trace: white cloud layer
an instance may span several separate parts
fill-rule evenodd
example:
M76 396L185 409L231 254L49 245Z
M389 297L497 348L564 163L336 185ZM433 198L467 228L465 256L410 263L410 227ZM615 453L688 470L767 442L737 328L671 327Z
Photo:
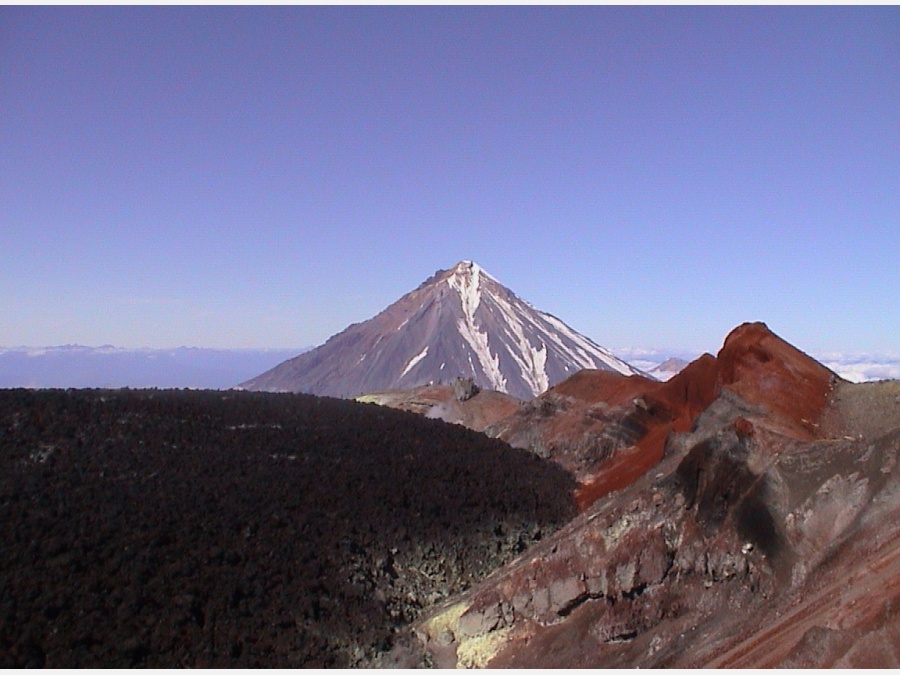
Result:
M853 382L862 382L895 379L900 379L900 354L856 353L827 352L823 353L809 354L814 358L846 380ZM699 357L699 352L686 350L658 348L617 348L612 350L616 355L636 367L647 372L666 360L673 357L681 358L689 362Z
M896 355L874 354L847 354L830 352L813 356L844 379L853 382L862 382L879 380L900 379L900 356Z

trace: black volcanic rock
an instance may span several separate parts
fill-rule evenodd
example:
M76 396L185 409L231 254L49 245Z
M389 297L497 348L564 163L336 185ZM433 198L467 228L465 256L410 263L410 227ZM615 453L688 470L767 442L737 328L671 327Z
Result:
M555 318L530 306L473 262L463 261L450 270L442 270L370 320L355 324L329 339L324 345L285 362L240 386L244 390L299 392L339 397L352 397L366 393L391 389L406 389L437 382L452 382L456 377L471 378L478 387L502 392L527 400L584 368L636 374L640 372Z
M0 667L115 668L356 666L377 663L380 655L404 641L405 627L426 607L474 583L573 516L572 479L555 465L458 426L378 406L310 396L245 392L54 390L0 390Z

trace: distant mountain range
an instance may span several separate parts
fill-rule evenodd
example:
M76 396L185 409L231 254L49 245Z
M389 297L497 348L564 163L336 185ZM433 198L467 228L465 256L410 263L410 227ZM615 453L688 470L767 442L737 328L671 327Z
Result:
M216 349L185 347L170 349L132 349L109 346L93 347L77 345L50 347L24 347L0 348L0 388L26 387L31 388L172 388L227 389L303 350L299 349L288 350Z
M528 400L582 369L596 369L628 374L642 373L552 315L539 311L521 299L473 261L462 261L449 270L439 270L430 278L371 319L348 327L319 347L291 359L240 385L247 390L300 392L341 397L348 397L390 389L406 389L430 383L449 382L459 377L472 378L477 386Z

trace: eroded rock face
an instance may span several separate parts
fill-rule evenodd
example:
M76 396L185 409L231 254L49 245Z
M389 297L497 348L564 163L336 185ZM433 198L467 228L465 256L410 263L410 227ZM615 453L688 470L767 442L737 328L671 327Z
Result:
M747 323L731 331L717 357L703 355L666 382L656 382L643 377L584 370L546 392L505 419L485 429L486 433L555 461L571 472L581 484L577 498L583 509L610 491L621 489L655 466L663 457L670 434L690 431L698 416L709 408L724 393L736 394L749 411L756 411L757 423L808 441L821 435L816 422L839 377L783 340L761 323ZM739 433L750 434L753 425L748 422Z
M474 382L472 378L463 378L459 377L454 380L452 385L455 397L457 401L462 402L469 400L481 390Z
M553 389L527 411L537 428L531 439L546 443L558 415L572 423L593 406L608 404L608 426L630 417L644 425L632 446L617 448L594 468L610 489L597 491L576 520L468 592L423 619L416 628L427 651L441 641L446 664L528 667L639 667L897 665L900 588L900 489L896 459L900 445L900 410L891 387L847 384L757 323L735 329L717 358L705 357L692 378L689 368L671 390L651 383L596 379L600 387L590 390L591 373ZM666 429L661 456L648 471L635 472L624 460L641 461L641 450L659 429ZM616 421L612 411L639 390L640 401ZM504 432L527 433L523 410ZM565 449L556 446L549 455L565 465ZM610 465L631 481L614 485ZM681 414L691 421L687 429L672 422ZM880 411L867 420L860 412L864 400L867 410Z
M786 433L810 439L821 436L817 422L833 387L840 379L835 373L774 334L763 323L749 323L738 327L730 333L717 357L718 379L722 386L727 386L749 402L765 406L769 413L769 422L783 425Z
M431 385L405 390L395 390L373 393L360 396L356 400L420 414L431 419L439 419L452 424L458 424L479 432L514 413L519 409L523 402L506 394L490 390L482 390L473 385L461 384L459 391L452 385Z

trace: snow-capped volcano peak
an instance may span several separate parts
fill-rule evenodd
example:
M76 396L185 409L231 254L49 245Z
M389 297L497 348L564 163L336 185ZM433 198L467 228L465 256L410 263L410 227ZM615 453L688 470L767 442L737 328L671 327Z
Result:
M453 274L447 278L448 285L458 293L463 315L457 322L458 331L477 357L482 370L489 382L491 388L503 392L507 392L507 381L500 370L498 357L491 354L487 333L480 329L475 316L481 302L481 269L477 264L464 260L453 269Z
M528 399L584 368L614 370L628 375L640 372L553 316L537 310L519 298L473 261L463 260L448 270L439 270L434 276L368 321L351 326L320 347L288 361L241 386L248 389L296 391L335 396L352 396L391 388L410 388L432 382L449 382L458 377L472 377L477 385Z
M453 268L452 273L447 279L448 285L459 293L464 312L467 317L473 317L480 302L480 279L482 271L478 265L470 261L462 261Z

